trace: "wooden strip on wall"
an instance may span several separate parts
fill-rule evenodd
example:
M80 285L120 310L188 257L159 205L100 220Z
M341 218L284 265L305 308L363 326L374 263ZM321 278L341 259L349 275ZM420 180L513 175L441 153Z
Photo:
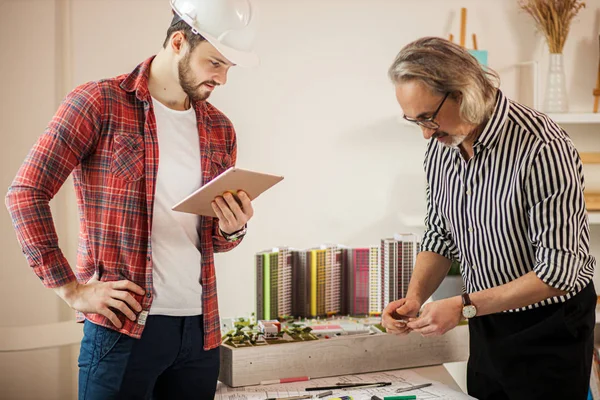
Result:
M584 195L586 203L586 207L588 211L600 211L600 193L596 192L591 192L593 193L584 193Z
M584 153L580 153L580 157L583 163L586 164L600 164L600 152L582 152Z

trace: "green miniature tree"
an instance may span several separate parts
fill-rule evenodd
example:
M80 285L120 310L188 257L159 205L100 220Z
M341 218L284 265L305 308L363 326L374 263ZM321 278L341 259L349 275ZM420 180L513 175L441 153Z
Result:
M460 268L460 264L457 260L453 260L450 268L447 275L454 276L459 276L461 275Z

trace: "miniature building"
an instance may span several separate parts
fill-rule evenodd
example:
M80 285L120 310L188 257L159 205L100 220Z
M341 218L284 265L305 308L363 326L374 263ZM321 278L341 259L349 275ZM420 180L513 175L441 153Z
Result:
M308 266L308 252L304 250L294 250L292 254L292 315L298 317L306 317L310 316L311 277L310 269Z
M382 269L380 266L380 252L378 247L371 247L369 253L369 303L368 314L372 316L381 314L382 310L380 306L380 300L382 296L381 285L381 277Z
M341 247L334 245L327 247L325 253L325 272L326 276L325 295L325 312L327 316L330 316L340 314L341 310L342 276L342 251Z
M336 245L328 245L306 250L292 250L292 315L305 318L321 316L330 316L342 313L342 276L344 255L341 247Z
M378 313L379 309L379 298L378 294L380 286L378 276L380 270L378 257L379 249L376 247L368 248L354 248L348 250L347 271L348 271L347 290L348 294L347 299L347 312L349 315L362 316Z
M259 320L263 319L268 320L275 318L292 315L292 259L290 250L285 247L259 252L255 257L256 274L257 308L256 313Z
M263 335L265 339L274 339L278 338L278 335L281 331L281 323L276 320L259 320L258 325L259 330Z
M326 325L311 325L312 333L316 336L320 338L329 338L335 336L348 335L341 326L336 324L328 324Z
M413 268L418 250L419 243L416 235L412 234L401 234L392 239L382 239L381 244L381 311L390 302L405 297L412 274Z
M342 279L342 263L343 259L341 246L333 245L327 245L317 249L311 249L307 258L308 269L310 270L311 281L310 286L310 317L323 316L331 316L341 313Z

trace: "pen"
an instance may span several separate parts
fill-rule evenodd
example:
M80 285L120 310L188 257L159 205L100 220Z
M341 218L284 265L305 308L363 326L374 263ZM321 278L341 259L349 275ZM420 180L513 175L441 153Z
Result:
M387 386L391 385L391 382L374 382L370 383L339 383L335 386L313 387L309 387L304 389L307 391L325 390L334 389L355 388L376 387L380 387Z
M406 396L388 396L384 397L384 400L416 400L418 396L414 395L408 395Z
M277 384L284 383L296 382L307 381L311 379L307 376L303 376L299 377L294 377L277 379L273 380L269 380L261 381L260 384L261 385Z
M396 392L397 393L405 392L408 391L415 390L430 386L433 384L431 383L424 383L426 384L421 384L408 387L404 388L397 389Z
M371 400L384 400L379 397L375 395L374 394L371 398Z
M269 398L265 400L297 400L306 399L310 399L313 397L310 395L302 395L300 396L285 397L273 398Z

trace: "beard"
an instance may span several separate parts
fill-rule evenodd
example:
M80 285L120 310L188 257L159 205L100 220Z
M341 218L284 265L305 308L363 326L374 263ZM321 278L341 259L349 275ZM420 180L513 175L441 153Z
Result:
M465 135L450 135L447 133L442 131L438 131L433 135L433 139L443 138L446 140L440 141L444 146L452 148L458 148L461 143L469 136Z
M179 61L178 66L179 83L183 90L189 98L190 102L199 101L206 101L211 94L211 90L203 90L203 84L209 84L216 87L220 84L212 80L197 83L190 65L190 53L188 53Z

